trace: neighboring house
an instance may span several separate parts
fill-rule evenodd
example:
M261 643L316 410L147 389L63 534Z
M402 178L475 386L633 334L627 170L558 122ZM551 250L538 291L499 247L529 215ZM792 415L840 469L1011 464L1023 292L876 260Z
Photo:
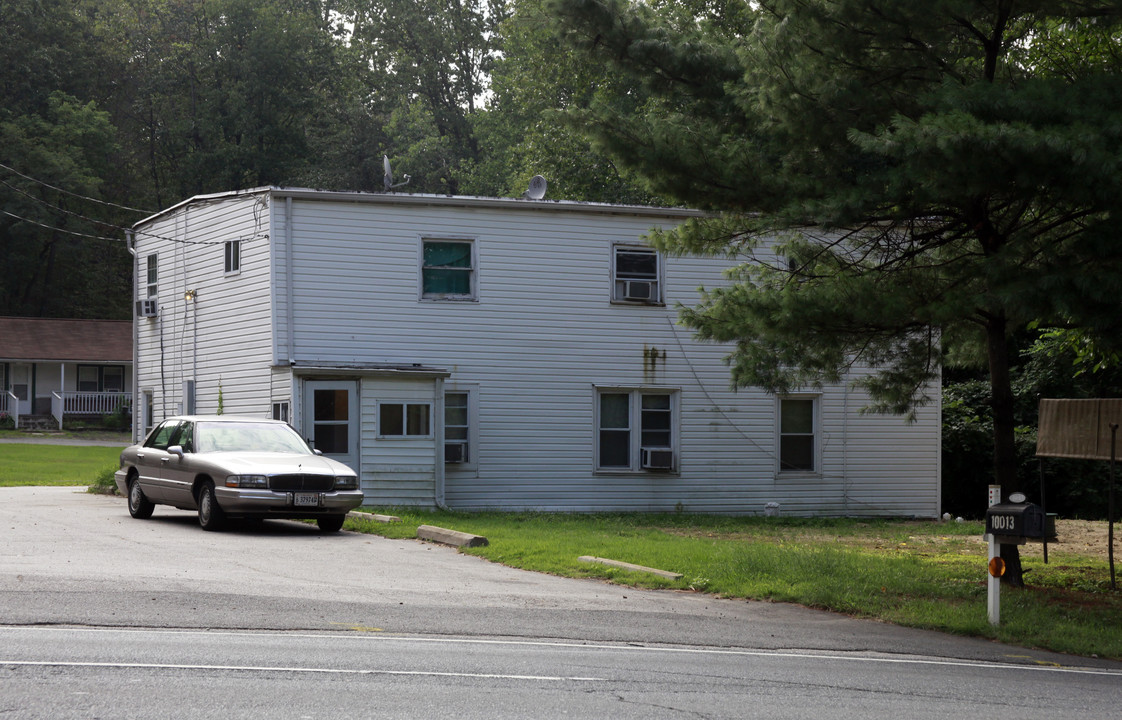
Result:
M0 410L25 425L30 418L49 418L61 428L66 418L91 418L128 410L131 406L132 364L132 323L127 321L40 318L0 317Z
M730 389L726 346L698 342L677 322L676 304L696 302L699 287L723 285L727 259L664 256L642 242L651 227L671 227L699 213L683 210L567 202L261 188L192 198L136 224L132 243L136 258L137 438L155 422L177 413L235 413L287 419L322 452L357 469L370 505L594 511L622 510L763 513L768 503L778 503L783 514L934 516L939 515L940 411L937 400L909 424L899 417L860 414L867 397L847 384L776 397L756 389Z

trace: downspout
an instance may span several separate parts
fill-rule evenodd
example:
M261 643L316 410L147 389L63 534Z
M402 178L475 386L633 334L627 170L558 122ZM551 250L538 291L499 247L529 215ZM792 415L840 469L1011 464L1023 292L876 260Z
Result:
M442 510L448 510L445 501L444 423L444 378L437 378L435 382L436 401L433 421L436 427L434 452L435 462L435 504Z
M293 233L292 228L293 202L292 197L285 197L285 277L286 333L288 362L290 366L295 360L294 319L293 264Z
M125 230L127 251L133 256L133 269L134 297L132 313L132 433L134 442L140 442L140 430L143 426L143 406L138 414L139 387L138 344L138 325L135 304L138 300L136 284L139 271L138 258L136 250L134 233L130 230Z

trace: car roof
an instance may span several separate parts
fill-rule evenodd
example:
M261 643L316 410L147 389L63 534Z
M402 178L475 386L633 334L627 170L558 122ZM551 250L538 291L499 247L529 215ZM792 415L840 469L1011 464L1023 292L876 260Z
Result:
M225 415L181 415L167 418L164 420L184 421L199 422L197 421L216 422L228 422L232 423L243 422L263 423L283 425L289 425L286 422L269 418L265 418L253 416Z

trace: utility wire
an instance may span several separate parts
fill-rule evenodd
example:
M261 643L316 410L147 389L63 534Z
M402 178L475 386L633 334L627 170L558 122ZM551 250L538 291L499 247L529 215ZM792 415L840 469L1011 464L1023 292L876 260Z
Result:
M158 235L136 229L135 234L187 245L223 245L227 242L236 240L240 241L258 239L268 239L268 233L257 233L252 235L213 241L195 241ZM121 242L125 239L97 235L69 230L49 225L17 215L6 210L0 212L15 219L50 230L87 238L117 242ZM125 232L129 229L77 215L79 218Z
M134 208L94 198L69 191L55 186L22 173L7 165L0 163L0 167L13 173L25 179L51 189L80 199L105 205L132 212L147 214L153 214L153 211Z
M44 224L15 214L4 210L3 214L18 220L24 222L54 231L87 238L116 242L120 242L124 238L116 238L91 234L68 230Z

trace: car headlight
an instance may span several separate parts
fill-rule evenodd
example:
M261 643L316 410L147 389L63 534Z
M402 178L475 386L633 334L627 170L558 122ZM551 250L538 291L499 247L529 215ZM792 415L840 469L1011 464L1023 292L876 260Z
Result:
M257 488L264 488L268 487L268 478L264 475L232 475L227 477L226 482L226 487Z
M358 489L358 478L354 475L341 475L334 477L334 489L339 490L353 490Z

